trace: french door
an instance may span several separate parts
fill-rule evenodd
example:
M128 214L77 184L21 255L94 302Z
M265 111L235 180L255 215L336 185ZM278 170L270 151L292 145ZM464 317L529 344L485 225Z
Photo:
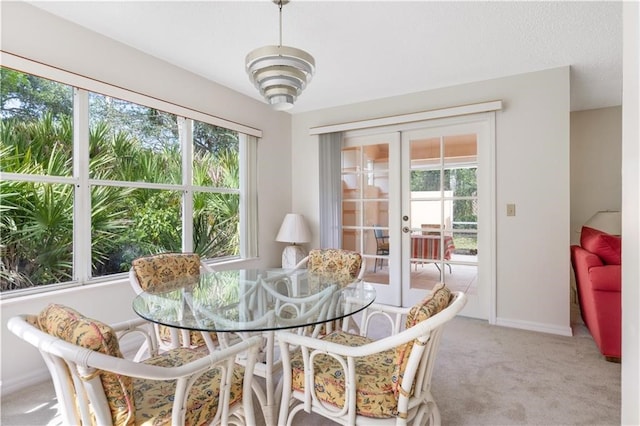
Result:
M494 204L494 113L474 115L414 123L382 132L378 130L354 131L345 135L342 153L342 239L344 248L360 251L367 260L365 280L375 285L379 302L395 305L411 306L421 299L437 282L445 282L451 289L464 291L469 299L463 315L491 320L494 310L495 289Z
M344 139L341 158L342 180L342 247L362 253L367 264L365 280L369 282L376 288L377 300L397 307L401 304L400 277L400 252L397 248L399 239L399 227L390 220L398 217L400 206L397 197L400 181L400 153L398 149L400 141L400 132L370 134L359 132Z

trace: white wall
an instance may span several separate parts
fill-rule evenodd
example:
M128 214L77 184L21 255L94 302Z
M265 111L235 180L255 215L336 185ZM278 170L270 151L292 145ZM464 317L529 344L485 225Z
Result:
M1 47L3 51L11 53L174 103L262 130L264 136L259 142L258 156L259 230L259 258L246 263L247 266L263 267L279 266L283 246L274 240L282 220L291 205L290 176L291 139L290 134L291 118L289 114L276 112L263 103L206 80L200 77L58 18L22 2L3 2L1 4ZM19 313L36 313L50 302L65 303L88 315L109 323L136 316L130 306L133 294L126 282L107 285L92 285L84 288L1 302L2 392L30 384L29 380L37 381L44 365L38 353L7 331L6 322L10 316ZM244 72L243 66L239 63L239 72Z
M640 4L636 2L624 2L623 11L623 144L622 185L623 189L622 212L622 319L623 324L622 339L622 384L621 424L626 425L640 425L640 349L640 166L640 83Z
M580 235L579 231L584 223L595 213L602 210L621 210L622 192L622 107L616 107L571 112L571 152L570 156L571 174L571 244L578 244Z
M303 214L309 219L314 239L311 245L318 244L318 137L308 135L311 127L348 122L495 100L504 100L504 109L497 113L496 173L497 229L497 316L499 324L563 334L570 333L569 298L570 269L569 246L569 191L570 187L569 164L570 129L569 106L569 67L554 69L344 106L294 115L292 141L294 179L292 183L293 210ZM506 217L506 203L517 203L517 217Z

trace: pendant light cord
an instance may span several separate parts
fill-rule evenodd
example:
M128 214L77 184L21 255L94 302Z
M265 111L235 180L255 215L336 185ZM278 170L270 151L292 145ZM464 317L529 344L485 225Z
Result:
M282 0L280 0L279 3L279 47L282 47L282 6L283 8Z

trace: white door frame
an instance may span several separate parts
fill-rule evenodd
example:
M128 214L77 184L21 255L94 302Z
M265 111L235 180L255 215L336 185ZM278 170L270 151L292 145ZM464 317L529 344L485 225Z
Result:
M481 194L478 198L479 209L478 220L479 224L478 233L479 252L478 263L478 283L477 294L469 294L467 305L461 314L487 320L491 323L495 323L495 288L496 284L495 235L495 112L490 112L465 116L431 120L419 123L411 129L403 130L401 143L402 157L402 186L401 197L402 209L401 216L410 217L410 153L410 140L417 135L421 137L437 137L473 133L477 135L478 188ZM409 260L411 253L411 242L410 233L402 233L402 301L404 306L410 306L424 296L424 290L410 289L411 264ZM441 267L444 272L444 263Z
M496 323L496 205L495 145L496 135L495 110L501 109L501 102L497 101L497 106L491 105L482 112L464 115L456 115L444 118L438 117L428 120L390 125L373 128L357 129L353 123L351 128L335 129L330 130L345 130L345 139L354 137L379 135L399 132L398 140L401 132L466 124L474 124L480 127L478 143L478 157L479 171L478 184L487 192L478 199L482 216L482 227L477 231L480 244L479 253L482 257L483 283L483 295L478 308L485 313L478 314L474 303L469 304L461 314L487 319L492 325ZM398 283L404 282L401 265L402 254L399 246L394 250L390 247L390 287L394 289L396 295L387 295L387 289L381 289L377 299L380 303L398 305L402 299L403 285ZM389 200L390 239L397 242L401 240L401 195ZM390 173L390 193L392 182L397 182L396 193L400 195L400 165L398 165L398 173ZM397 218L399 226L390 226ZM398 142L398 157L400 157L400 142ZM397 175L397 181L394 180L393 175ZM313 131L327 130L322 128ZM404 250L409 251L408 245Z

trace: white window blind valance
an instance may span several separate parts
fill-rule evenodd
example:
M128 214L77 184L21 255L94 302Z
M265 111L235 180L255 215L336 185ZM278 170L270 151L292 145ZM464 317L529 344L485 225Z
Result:
M401 115L391 116L344 123L334 124L310 128L309 135L319 135L323 134L379 127L396 125L427 120L465 115L486 112L502 110L502 100L481 103L465 105Z

